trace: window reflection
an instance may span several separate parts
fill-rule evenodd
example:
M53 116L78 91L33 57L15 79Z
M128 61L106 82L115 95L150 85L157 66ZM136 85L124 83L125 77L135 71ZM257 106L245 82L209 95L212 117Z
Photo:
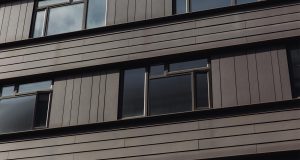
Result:
M207 67L208 62L207 59L198 59L200 60L195 60L183 62L173 63L169 65L169 71L175 71L189 69L204 67Z
M290 50L291 66L291 75L293 86L293 96L296 97L300 97L300 47L298 47Z
M196 107L199 109L203 108L207 108L209 106L208 99L209 98L208 93L208 86L207 73L197 73L196 76Z
M35 24L33 37L39 37L43 36L44 28L45 12L46 11L39 11L38 13L37 11Z
M177 76L165 78L157 79L150 80L149 85L149 101L150 115L156 115L170 113L180 112L187 111L191 111L192 109L192 102L191 79L191 75L184 75L182 76Z
M67 2L69 2L69 0L40 0L38 4L38 7L42 7L50 5L62 3Z
M191 0L191 10L192 12L206 10L215 8L219 8L229 6L231 5L231 0Z
M2 87L1 94L1 96L9 96L14 95L14 93L15 87L13 86L4 86L6 87Z
M237 0L237 4L242 4L255 2L258 0Z
M33 119L35 106L36 96L34 95L32 96L27 96L0 100L0 133L14 132L27 130L31 130L33 126Z
M51 9L49 14L49 18L47 34L50 35L63 33L75 31L82 29L83 15L83 4L75 4L77 5L73 5L55 8Z
M52 82L53 81L43 81L41 82L30 83L24 84L19 85L19 93L31 92L41 90L46 90L51 88Z
M34 127L45 127L46 125L48 111L48 107L49 103L50 95L49 93L42 93L44 94L39 94L37 98L36 106L35 110L35 114Z
M182 14L187 12L187 7L186 0L176 0L176 14Z
M106 0L89 0L88 12L87 23L87 28L94 28L102 26L105 26L106 16Z
M154 65L156 66L151 66L150 69L150 76L159 76L164 74L164 65Z

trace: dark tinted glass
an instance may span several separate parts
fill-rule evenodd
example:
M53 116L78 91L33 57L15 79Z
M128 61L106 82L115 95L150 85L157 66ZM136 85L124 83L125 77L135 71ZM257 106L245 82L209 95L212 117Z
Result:
M149 81L149 99L150 115L155 115L178 112L189 111L192 109L192 103L191 80L191 75L184 75L180 76L177 76L159 79L154 79Z
M37 127L44 127L46 126L47 114L48 110L49 94L47 93L48 94L44 93L46 94L39 94L37 99L37 103L35 111L35 115L34 126Z
M164 73L164 65L158 65L154 66L151 66L150 69L150 76L157 76L165 74Z
M196 105L197 103L196 107L199 109L203 108L207 108L209 106L208 99L208 87L207 74L205 73L199 73L197 74L196 75Z
M50 5L62 3L67 2L69 2L69 0L39 0L38 7L41 7Z
M66 6L50 9L48 26L47 35L51 35L69 32L81 30L82 29L83 15L83 10L84 6L82 2L81 4Z
M123 89L122 106L122 115L121 115L123 118L126 117L134 116L143 115L144 111L144 90L145 72L145 68L140 68L138 69L125 70L124 73Z
M187 3L186 5L186 0L176 0L176 4L175 5L176 7L175 14L181 14L186 13Z
M242 4L255 2L258 0L237 0L237 4Z
M191 0L191 10L192 12L196 11L209 10L207 9L219 8L229 6L231 5L231 0Z
M20 97L8 99L4 99L0 100L0 133L13 132L28 130L32 129L33 125L33 120L35 104L36 96L26 96L24 97Z
M169 65L169 71L175 71L189 69L197 68L202 67L206 67L208 63L207 59L201 59L199 60L187 61L185 62L173 63Z
M36 17L36 19L34 29L33 37L39 37L43 36L44 27L45 17L45 10L37 12Z
M19 85L19 91L17 92L21 93L30 92L42 90L46 90L51 88L52 82L53 81L43 81L41 82L30 83L24 84Z
M2 87L1 94L1 96L9 96L14 95L14 88L16 87L12 86L4 86L6 87Z
M296 48L290 50L291 64L292 70L291 68L292 76L291 74L293 85L293 91L294 97L300 97L300 47Z
M88 11L87 24L87 28L94 28L102 26L105 26L106 14L106 0L89 0Z

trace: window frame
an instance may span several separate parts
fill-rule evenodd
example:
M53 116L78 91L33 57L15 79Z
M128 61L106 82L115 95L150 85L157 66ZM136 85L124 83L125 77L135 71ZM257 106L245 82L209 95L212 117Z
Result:
M150 115L150 111L149 90L149 83L151 79L159 79L166 78L174 76L188 75L190 76L191 84L192 105L190 111L185 111L185 112L189 112L212 109L212 90L211 83L212 85L211 78L211 62L210 58L206 58L200 57L201 58L187 59L179 60L165 61L161 63L153 63L146 65L140 65L132 67L125 67L120 73L120 79L119 100L118 115L118 119L130 119L146 117L153 116L160 116L172 114L184 113L184 112L180 112L170 113L155 115ZM144 97L143 114L135 116L125 117L122 116L122 109L123 105L122 103L124 88L124 74L125 70L135 69L139 69L137 68L145 68L144 79ZM207 84L208 92L207 90L208 98L208 106L204 108L204 107L200 109L198 108L197 107L197 99L196 74L199 73L205 73L207 76ZM189 69L185 69L177 71L169 71L169 68L170 64L196 60L200 60L202 59L207 59L207 65L208 66ZM157 75L150 77L150 70L151 66L159 66L157 65L162 65L164 66L164 70L163 75L161 75L157 76Z
M51 9L56 8L62 7L75 5L78 4L83 4L83 16L81 29L79 31L85 30L90 28L87 28L88 10L89 4L89 0L73 1L75 0L68 0L68 2L64 2L48 5L47 5L40 7L38 6L39 0L36 0L35 3L34 16L32 25L31 30L30 37L35 38L49 36L47 32L49 23L49 19L50 11ZM41 11L45 11L42 35L37 37L34 37L34 33L37 15L38 11L39 13ZM105 22L103 26L99 26L99 27L103 27L107 26L107 16L108 10L107 12L108 6L108 0L105 0L106 4L104 18L105 16ZM64 33L58 33L61 34L69 33L71 32L66 32ZM56 35L58 34L53 34Z
M49 126L50 111L51 107L53 92L53 80L48 80L52 82L51 83L50 89L46 89L34 91L29 92L19 93L19 86L27 83L21 83L9 84L1 85L0 88L1 93L0 94L0 100L6 99L10 99L22 97L31 96L35 95L36 97L35 105L34 107L33 120L32 118L33 123L32 123L33 125L31 129L33 130L37 129L48 128ZM35 126L35 121L37 104L38 96L41 94L49 94L48 100L47 113L46 118L46 122L45 126ZM6 96L2 96L2 88L8 86L14 86L14 94L12 95ZM46 81L48 81L47 79ZM38 82L40 82L39 80Z
M180 14L184 14L193 12L191 9L191 0L185 0L186 8L185 13L178 13ZM231 5L224 7L220 7L223 8L229 7L231 6L235 6L242 5L244 4L238 4L237 1L239 0L230 0ZM177 15L176 11L176 7L177 5L176 0L171 1L173 2L173 8L172 6L173 10L172 8L173 15ZM262 0L254 0L257 2L251 2L254 3L261 1ZM207 9L207 10L218 9L216 8L212 8L211 9Z

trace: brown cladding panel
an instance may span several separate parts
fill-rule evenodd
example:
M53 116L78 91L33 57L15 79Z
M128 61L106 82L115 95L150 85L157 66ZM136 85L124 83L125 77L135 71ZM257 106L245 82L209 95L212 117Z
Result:
M55 81L54 79L53 96L51 108L49 122L49 127L52 128L57 127L61 127L63 122L64 106L65 102L66 86L66 79L56 79Z
M107 72L106 88L104 89L106 90L105 95L105 100L104 117L104 121L112 121L117 120L118 112L118 104L119 86L119 79L120 75L119 71L110 71L112 72Z
M7 6L5 4L1 4L0 7L0 36L1 34L1 30L3 22L5 10L5 6Z
M98 102L99 100L98 113L98 122L103 122L104 120L104 110L106 102L105 101L106 90L107 76L106 72L101 72L100 78L101 76L100 88L99 97L97 98L99 98Z
M135 21L144 20L146 19L146 12L147 0L136 0L136 8L135 17Z
M132 22L135 21L135 17L136 7L136 0L129 0L128 5L128 22Z
M223 58L220 58L220 70L221 82L222 100L222 107L226 107L235 106L237 105L237 100L236 85L235 74L235 70L234 57L227 57Z
M27 7L28 3L27 5L27 0L22 0L21 3L19 16L18 25L16 33L16 40L22 40L24 26L26 15Z
M152 8L151 11L151 16L152 18L156 18L163 17L165 14L165 1L163 0L152 0L151 7Z
M260 102L270 102L275 101L275 92L273 75L273 71L271 58L270 49L266 49L264 50L258 50L256 54L257 65L258 77L259 86L260 96Z
M9 19L9 23L8 27L7 34L5 42L9 42L17 40L16 39L16 34L18 27L23 27L23 24L22 26L18 26L19 17L21 6L21 1L17 1L13 3L12 4L11 13Z
M278 54L279 66L280 70L281 82L282 92L283 100L288 100L292 99L292 95L290 79L288 64L287 54L286 49L285 47L280 47L278 50Z
M129 0L116 0L116 11L115 24L126 23L128 22L128 8Z
M146 19L151 19L152 17L152 0L147 0L146 11Z
M91 74L84 74L86 75L82 76L81 88L80 95L80 101L78 117L78 125L85 124L89 123L91 103L92 92L93 78Z
M73 94L74 84L74 77L68 77L67 79L65 100L64 108L63 121L63 126L69 126L70 124L71 115L72 105Z
M115 24L116 12L116 0L108 0L107 3L108 3L107 6L107 25L111 25Z
M72 104L71 117L70 121L70 125L76 125L78 124L78 120L80 100L81 86L82 82L81 75L77 75L79 76L76 76L73 83L74 83L73 93Z
M12 5L11 2L10 3L6 3L4 12L4 16L1 29L0 42L1 43L5 43L5 40L7 35L9 20L11 19L9 19L10 17Z
M165 0L165 16L171 16L173 11L172 0Z
M272 48L270 54L271 54L271 58L273 71L274 84L275 92L275 97L276 101L278 101L282 100L282 88L281 83L280 70L278 60L277 49Z
M236 81L237 95L237 99L238 105L246 105L251 104L250 101L251 101L250 98L249 81L248 72L247 55L244 54L242 55L235 56L235 70L236 76L235 74Z
M211 61L212 83L212 92L213 108L221 108L222 104L221 85L220 68L220 61L219 57L214 57Z
M89 116L90 116L89 121L90 123L94 123L98 122L98 115L99 99L100 88L101 78L100 73L96 72L98 73L94 73L92 79L92 86L91 103L90 113Z
M34 11L34 0L28 0L27 8L26 12L26 16L23 29L23 38L21 39L28 39L30 35L30 28L32 20L32 16Z
M258 81L257 67L256 60L256 56L254 51L249 51L249 54L247 55L247 59L249 79L250 94L251 100L251 104L256 104L260 102L259 84Z

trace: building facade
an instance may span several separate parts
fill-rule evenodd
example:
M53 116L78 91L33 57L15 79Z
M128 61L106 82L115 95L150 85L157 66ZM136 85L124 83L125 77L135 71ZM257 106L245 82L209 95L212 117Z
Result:
M0 6L0 160L167 160L238 160L242 159L285 160L300 160L300 67L300 0L126 0L1 0Z

